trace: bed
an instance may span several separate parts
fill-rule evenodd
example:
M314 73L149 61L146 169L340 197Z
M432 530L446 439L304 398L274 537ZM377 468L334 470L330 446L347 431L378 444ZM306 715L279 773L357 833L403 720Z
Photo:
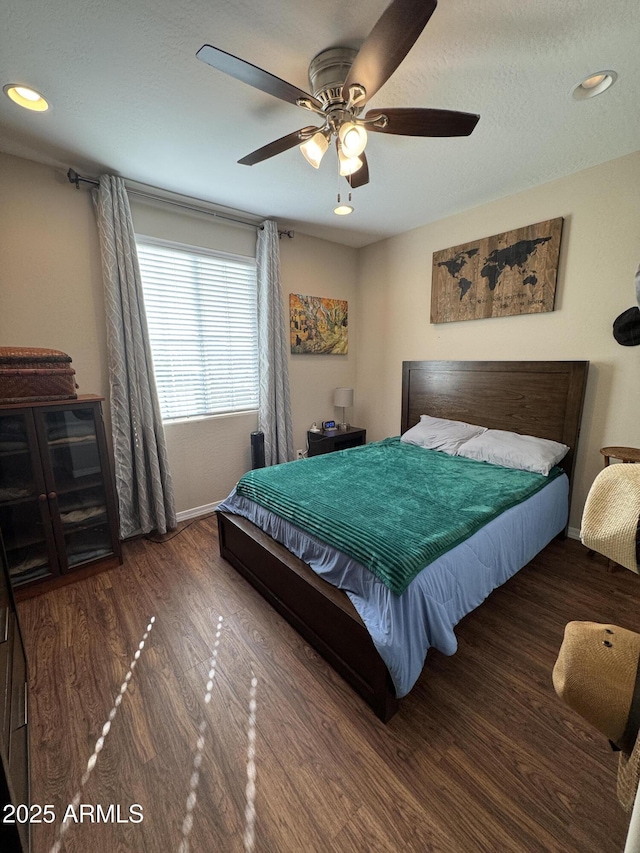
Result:
M357 562L349 567L348 584L340 580L347 576L342 562L351 558L328 548L321 539L301 532L271 512L234 495L221 505L218 515L220 552L364 698L385 723L397 711L399 700L420 672L429 645L451 655L455 650L454 624L526 563L565 527L588 367L588 362L454 362L428 361L403 363L401 433L416 425L423 413L562 442L571 448L560 464L565 473L521 505L508 510L420 572L402 595L388 594L382 606L387 614L397 610L399 623L415 621L405 641L411 645L420 633L425 653L407 648L412 662L409 673L399 672L392 653L387 649L367 600L370 589L381 590L370 583L371 574ZM457 595L443 607L443 586L451 585ZM499 542L505 539L524 543L505 554ZM348 595L335 585L347 586Z

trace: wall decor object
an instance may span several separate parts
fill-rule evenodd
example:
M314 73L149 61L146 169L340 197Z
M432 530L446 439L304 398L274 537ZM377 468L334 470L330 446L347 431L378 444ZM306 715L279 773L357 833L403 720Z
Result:
M348 301L295 294L289 294L290 310L291 353L296 354L346 354L348 350Z
M558 218L542 222L433 253L431 308L431 323L439 323L554 311L554 306L558 264L563 218Z

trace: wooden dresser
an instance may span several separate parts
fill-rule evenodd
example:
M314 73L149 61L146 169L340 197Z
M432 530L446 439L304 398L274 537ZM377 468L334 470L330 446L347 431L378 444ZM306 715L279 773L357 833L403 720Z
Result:
M28 819L30 802L29 782L28 685L27 663L14 600L11 588L5 552L0 534L0 801L0 851L29 851L30 836Z

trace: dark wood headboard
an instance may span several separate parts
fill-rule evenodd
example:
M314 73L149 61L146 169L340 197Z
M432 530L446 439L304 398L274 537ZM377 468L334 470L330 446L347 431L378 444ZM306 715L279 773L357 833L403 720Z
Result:
M572 480L589 363L584 361L403 361L402 402L402 433L418 422L421 414L460 420L494 429L501 429L562 442L571 448L561 465Z

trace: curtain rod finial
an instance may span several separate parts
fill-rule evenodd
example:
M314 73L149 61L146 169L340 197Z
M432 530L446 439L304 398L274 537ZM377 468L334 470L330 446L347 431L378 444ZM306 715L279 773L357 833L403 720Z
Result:
M80 178L77 172L71 168L68 169L67 175L69 182L75 184L77 190L81 189L80 188Z

